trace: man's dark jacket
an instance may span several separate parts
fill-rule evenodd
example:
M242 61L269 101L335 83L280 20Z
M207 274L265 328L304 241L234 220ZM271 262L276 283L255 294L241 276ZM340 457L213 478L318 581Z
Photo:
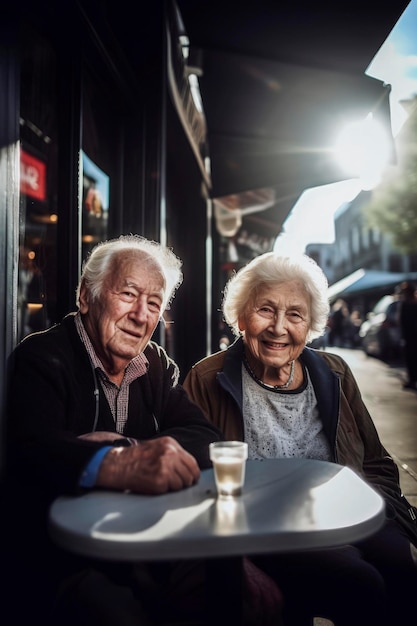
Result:
M15 478L20 474L25 485L33 482L47 492L51 499L63 493L77 493L79 477L96 450L106 444L82 440L76 436L96 430L115 432L115 425L109 406L85 348L75 327L74 314L69 314L62 322L47 330L27 336L16 348L10 361L10 383L8 393L8 432L7 465ZM196 458L201 468L209 467L208 443L221 438L218 430L206 420L198 407L190 401L184 389L178 383L178 367L157 343L150 342L144 352L149 362L148 373L131 383L129 394L129 410L124 435L141 440L169 434Z
M45 625L54 626L63 620L50 617L61 581L76 579L91 568L91 562L60 549L50 540L48 529L48 508L54 498L63 494L75 494L79 492L78 482L83 469L96 451L105 444L83 440L76 436L92 431L97 416L95 430L115 432L115 424L110 409L88 355L75 327L74 314L70 314L59 324L47 330L30 335L19 344L11 355L8 392L6 454L6 469L1 493L2 519L0 533L2 537L2 560L8 579L8 595L18 623L26 623L34 615L40 617ZM189 400L185 391L178 384L178 368L161 347L151 341L145 351L149 364L148 372L130 384L129 411L124 435L142 440L169 434L196 458L201 468L209 466L208 444L221 438L220 432L206 420L199 408ZM94 571L103 568L107 576L117 579L117 584L127 585L130 580L130 569L114 564L94 564Z

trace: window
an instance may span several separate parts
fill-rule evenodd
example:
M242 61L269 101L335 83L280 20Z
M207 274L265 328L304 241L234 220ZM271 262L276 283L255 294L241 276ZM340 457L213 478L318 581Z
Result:
M18 301L17 310L18 341L30 332L43 329L55 321L56 295L56 269L58 208L57 203L57 155L56 84L56 61L54 52L47 42L30 30L25 30L22 43L21 76L21 101L20 116L21 164L19 231Z

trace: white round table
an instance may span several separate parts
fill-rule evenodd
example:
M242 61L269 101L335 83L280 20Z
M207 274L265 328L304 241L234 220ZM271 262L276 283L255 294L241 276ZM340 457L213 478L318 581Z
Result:
M245 486L242 495L229 500L217 499L212 469L202 471L199 484L181 491L155 496L97 490L78 497L61 497L54 502L50 510L50 534L54 541L63 548L82 555L120 561L157 560L245 555L275 552L285 552L341 545L362 539L378 530L384 522L384 501L379 495L351 470L333 463L302 459L275 459L260 461L247 461Z

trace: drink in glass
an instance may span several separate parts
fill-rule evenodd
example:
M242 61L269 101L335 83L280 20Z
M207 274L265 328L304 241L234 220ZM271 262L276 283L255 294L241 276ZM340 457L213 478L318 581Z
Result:
M239 441L223 441L210 444L210 455L213 465L214 475L217 489L219 496L236 496L241 495L245 477L245 467L248 454L248 448L247 443Z

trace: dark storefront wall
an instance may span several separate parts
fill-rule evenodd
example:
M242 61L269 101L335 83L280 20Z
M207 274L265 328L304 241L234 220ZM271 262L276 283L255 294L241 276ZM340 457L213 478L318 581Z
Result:
M58 79L57 54L49 40L29 24L22 24L19 40L20 60L20 138L21 152L20 156L19 259L17 308L17 342L29 333L43 329L56 320L57 289L58 223L61 217L58 199L58 165L59 161L58 146Z
M42 194L27 185L21 188L20 200L19 283L20 304L18 338L55 322L75 307L75 290L83 261L95 243L125 232L136 232L154 238L159 236L159 184L158 175L160 152L160 94L151 83L140 99L131 78L122 63L117 67L117 54L105 50L105 36L98 45L95 32L74 8L67 16L72 37L56 36L56 17L46 12L29 17L21 32L19 47L21 53L21 140L28 162L22 170L28 182L35 166L42 177ZM146 117L145 110L151 110L152 114Z
M207 331L206 233L208 228L205 197L200 172L163 83L162 47L153 59L154 67L147 62L145 76L132 75L111 46L106 50L106 37L97 42L97 30L72 8L65 17L71 35L56 31L57 16L41 3L34 11L10 18L18 33L12 53L16 81L20 73L21 107L16 106L9 127L15 124L24 150L21 189L16 188L14 196L19 204L19 217L8 239L4 230L1 236L6 254L18 264L18 273L10 268L3 286L4 294L17 292L16 301L6 297L7 333L10 338L4 352L6 358L16 341L30 332L47 327L75 308L75 291L82 263L91 248L98 241L125 233L136 233L159 241L165 227L167 242L184 262L184 280L170 313L174 322L167 331L159 328L154 338L165 344L180 366L183 374L198 359L206 355L209 338ZM166 206L166 224L161 223L161 205ZM164 125L162 110L164 101L168 108ZM8 184L18 179L15 170ZM10 86L10 77L6 75L5 82Z
M182 260L184 279L172 304L172 308L167 315L172 324L168 325L168 333L166 346L170 355L174 356L180 368L182 380L190 367L198 360L207 355L207 328L210 323L207 307L206 254L206 244L211 245L209 237L211 224L207 219L207 206L200 173L194 155L181 127L176 113L169 99L167 105L167 167L166 171L167 213L167 223L168 243Z
M17 61L15 51L15 40L16 34L12 24L5 24L7 30L3 32L0 24L0 108L0 262L0 405L0 476L2 475L4 460L2 453L4 430L3 410L5 394L6 366L5 359L13 346L14 336L12 331L15 320L17 293L12 287L15 270L15 263L14 244L18 230L18 180L16 176L16 168L19 159L18 142L19 127L16 112L19 103L18 98L19 91L17 71Z
M19 291L27 290L22 296L18 340L29 332L47 327L75 308L75 290L83 261L96 242L127 232L137 232L155 237L159 227L159 217L156 209L158 181L150 174L146 178L145 163L154 173L157 154L153 147L147 155L145 138L154 119L144 124L145 97L138 101L136 91L125 89L126 79L122 66L111 71L104 48L99 49L88 24L75 12L68 15L73 37L67 40L55 36L56 23L53 15L41 29L35 21L23 30L20 43L22 76L21 136L22 144L31 159L35 158L43 169L45 190L42 198L35 198L31 190L22 189L20 220ZM152 146L159 142L154 125ZM158 108L153 101L152 110L158 115ZM145 206L153 206L150 210L145 217ZM144 204L149 196L154 205Z

